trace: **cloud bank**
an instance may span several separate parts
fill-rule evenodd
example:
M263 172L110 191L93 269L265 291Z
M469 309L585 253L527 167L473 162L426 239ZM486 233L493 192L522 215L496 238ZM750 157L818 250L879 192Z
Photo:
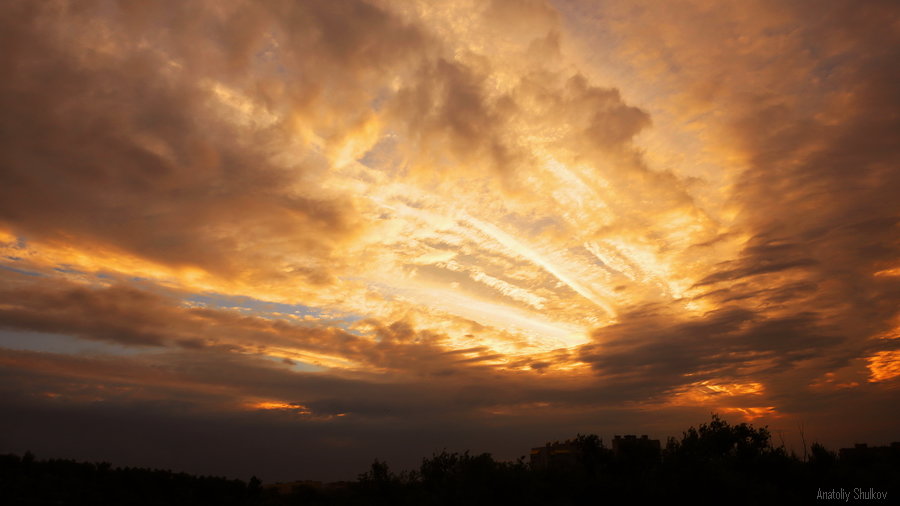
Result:
M648 432L663 438L715 411L791 433L798 424L829 445L895 439L893 398L900 375L900 216L895 82L900 12L891 2L752 2L737 8L699 1L657 3L560 1L424 2L70 2L11 2L0 9L0 103L0 372L3 376L3 450L118 461L271 479L351 477L376 456L412 466L421 456L450 445L515 458L531 445L581 432Z

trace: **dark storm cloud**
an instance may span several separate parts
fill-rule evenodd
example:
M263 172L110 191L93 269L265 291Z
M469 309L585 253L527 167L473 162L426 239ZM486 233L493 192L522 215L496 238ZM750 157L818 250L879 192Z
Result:
M0 289L0 326L39 332L61 333L130 345L149 346L162 346L167 338L165 329L161 328L159 318L166 316L161 310L159 299L143 292L125 287L116 287L101 291L74 287L68 290L57 290L47 293L36 290L20 290Z
M310 117L323 102L347 110L367 106L373 92L364 89L376 73L396 65L421 37L380 9L361 2L270 3L258 10L236 4L218 9L215 4L173 2L148 4L96 2L11 2L0 12L0 30L4 35L0 97L3 104L0 186L0 220L28 238L61 242L73 239L112 248L170 265L190 265L232 276L251 263L261 270L284 271L278 252L288 248L326 257L333 246L359 226L351 198L323 194L315 188L315 175L324 163L308 156L287 166L272 162L271 149L293 137L290 125L278 123L251 128L224 120L214 92L220 83L272 107L271 113ZM289 62L292 75L287 88L277 82L280 70L261 55L273 45L273 36L283 37L280 56ZM338 130L348 126L342 118L311 118L308 123L329 122ZM328 274L310 271L311 282L328 281ZM303 276L308 266L287 265ZM311 180L297 186L298 174Z
M891 3L874 2L861 9L854 3L835 2L819 12L819 5L801 4L791 7L797 18L805 20L801 36L808 41L822 41L822 53L830 56L818 60L813 72L819 80L808 92L819 99L810 111L797 97L757 96L748 100L733 122L733 138L752 163L735 188L734 199L742 208L742 220L757 237L749 242L740 259L701 281L723 289L738 280L748 281L751 292L765 283L776 286L794 283L817 287L815 291L782 303L794 311L815 309L820 319L836 323L855 344L860 354L871 351L864 340L888 328L897 313L898 279L873 276L883 269L895 267L900 255L900 202L894 197L900 189L900 149L895 139L900 131L900 116L884 112L900 109L900 97L895 86L900 74L893 62L900 58L900 40L894 28L899 14ZM764 275L779 272L795 277L786 283Z
M900 95L897 91L900 38L896 30L900 15L892 2L872 2L862 8L855 2L804 2L788 4L763 2L733 16L739 23L705 28L694 39L682 24L662 37L649 36L637 26L636 46L651 54L672 56L674 74L692 78L719 91L710 98L685 103L694 108L713 107L725 128L713 134L748 164L731 189L731 202L739 211L734 227L749 237L736 259L721 263L693 285L693 299L719 308L688 320L660 308L644 308L622 315L618 324L595 331L595 343L582 348L582 357L594 367L599 380L627 386L639 397L654 398L696 381L760 381L779 410L798 414L808 396L831 395L811 387L826 374L844 374L846 384L863 384L870 379L867 359L879 351L895 349L894 340L876 338L896 328L900 295L900 278L876 273L896 268L900 253L900 173L899 115L885 112L900 110ZM759 53L741 53L728 49L700 50L710 36L756 43ZM685 11L728 18L732 15L708 10L701 2L684 2ZM768 23L782 27L780 43L771 43L768 31L754 31ZM743 69L747 81L727 73Z
M6 450L21 453L30 449L40 458L59 455L97 461L110 461L117 465L132 465L182 470L199 474L222 474L247 480L253 474L268 482L303 479L349 480L366 471L375 457L389 462L392 470L417 468L423 458L444 449L452 451L491 451L498 458L511 460L526 454L532 444L540 444L546 436L546 430L531 423L475 425L452 414L423 423L419 418L392 419L389 423L374 423L349 416L317 421L284 411L247 412L191 411L176 403L144 402L101 402L79 405L32 401L12 392L0 409L0 442ZM45 434L56 434L52 444Z
M815 313L803 313L775 318L767 318L747 309L736 307L726 307L706 314L702 319L679 322L664 314L624 315L623 322L594 332L597 343L581 347L581 359L591 364L601 381L607 388L624 389L631 398L652 398L659 400L681 387L699 382L727 379L748 381L769 376L772 372L791 368L798 362L815 358L832 356L844 339L835 329L822 328Z
M617 383L618 371L609 371L610 384L585 388L584 382L543 384L528 376L503 371L503 358L484 346L454 351L438 344L443 336L417 329L402 320L387 325L374 320L365 321L368 336L355 335L343 330L242 314L236 311L183 306L173 294L157 288L126 286L97 287L60 283L16 283L16 274L10 274L0 300L2 326L19 331L49 332L133 346L157 345L158 352L131 356L75 355L4 350L0 357L8 389L36 399L51 398L70 407L98 401L124 404L147 402L175 403L197 413L209 410L232 411L261 400L296 404L316 417L333 417L342 414L379 423L404 419L429 423L442 419L474 420L476 425L491 417L487 413L506 409L518 412L535 403L549 403L576 412L598 406L611 406L647 392ZM345 371L299 372L294 366L303 353L323 353L358 362L363 369ZM281 348L301 353L292 361L276 360L267 354ZM618 358L626 361L625 351Z
M402 320L387 324L371 319L366 321L366 335L358 335L343 329L312 322L292 322L285 319L246 314L236 311L184 305L177 294L152 285L138 286L126 284L93 286L50 279L35 281L21 274L9 272L0 276L6 286L0 290L0 327L21 331L54 333L130 346L161 346L191 350L227 351L258 354L298 353L295 360L302 360L303 352L320 353L353 361L360 365L393 371L397 374L425 377L450 374L465 377L482 367L478 363L503 358L485 347L453 352L440 343L447 337L427 330L418 330Z
M453 433L452 426L462 427L477 440L485 427L500 424L515 430L517 416L497 418L493 411L555 397L556 389L536 388L520 378L482 372L423 381L418 378L395 375L388 377L366 373L341 375L299 372L283 362L220 350L199 352L191 351L168 352L127 357L79 356L6 350L0 357L0 373L4 380L2 389L9 400L6 410L21 403L46 406L72 415L109 406L118 410L138 412L153 408L163 414L178 411L184 415L185 425L200 424L207 415L225 419L246 418L256 402L269 400L296 406L274 409L268 420L295 424L295 430L321 434L346 431L345 436L351 438L374 431L419 430ZM584 404L576 393L565 403ZM556 416L549 413L532 413L533 422L544 416ZM353 450L363 455L368 447L361 443ZM29 434L28 440L33 440L34 432L20 430Z

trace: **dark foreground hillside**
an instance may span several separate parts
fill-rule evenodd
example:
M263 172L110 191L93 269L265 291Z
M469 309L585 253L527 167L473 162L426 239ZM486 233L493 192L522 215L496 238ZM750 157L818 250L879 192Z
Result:
M768 430L743 424L733 426L715 416L710 423L686 431L680 439L670 439L661 454L616 454L595 435L575 437L565 458L534 465L523 460L499 463L488 454L475 455L443 452L424 459L418 470L396 473L378 459L356 481L327 484L304 482L265 485L255 478L246 481L136 468L116 468L107 463L95 464L61 460L38 460L29 454L0 456L0 505L420 505L535 505L660 503L721 504L900 504L900 446L860 448L835 454L814 443L806 460L787 454L783 448L773 446Z

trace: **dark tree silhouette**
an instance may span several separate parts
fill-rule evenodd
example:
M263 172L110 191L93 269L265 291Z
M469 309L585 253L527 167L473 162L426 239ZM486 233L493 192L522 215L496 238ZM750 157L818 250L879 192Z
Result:
M896 446L842 450L839 455L814 442L805 461L788 454L782 445L773 446L768 428L745 424L731 425L714 413L710 421L687 429L679 440L671 437L661 457L654 447L639 444L617 454L605 447L599 436L578 434L565 450L575 449L575 459L561 459L532 469L521 458L514 462L495 461L490 454L451 453L446 450L423 459L418 469L398 473L392 472L387 463L377 459L355 482L326 484L302 481L268 488L255 476L249 482L147 469L113 467L110 463L91 464L64 460L40 460L28 451L24 456L0 455L0 501L4 505L201 505L205 504L263 506L298 505L550 505L669 503L681 498L693 504L815 504L818 489L868 487L887 493L892 500L900 493L900 448Z

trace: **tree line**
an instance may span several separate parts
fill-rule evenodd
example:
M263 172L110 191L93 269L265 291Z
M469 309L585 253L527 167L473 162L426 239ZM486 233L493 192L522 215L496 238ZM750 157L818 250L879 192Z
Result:
M633 458L617 455L596 435L577 435L572 443L577 449L574 459L564 465L532 466L523 457L513 462L495 460L489 453L441 452L423 459L418 469L394 472L385 461L376 460L355 481L326 484L303 482L279 486L265 486L254 477L247 481L139 468L113 468L109 463L81 463L69 460L38 460L29 454L0 456L0 494L3 504L66 505L272 505L541 505L622 504L678 501L703 504L803 504L821 502L822 494L835 491L875 490L888 496L865 502L872 504L897 501L900 481L900 454L895 448L843 458L819 444L813 444L803 459L773 444L770 431L747 424L731 425L715 414L710 422L689 428L680 438L670 438L660 456Z

